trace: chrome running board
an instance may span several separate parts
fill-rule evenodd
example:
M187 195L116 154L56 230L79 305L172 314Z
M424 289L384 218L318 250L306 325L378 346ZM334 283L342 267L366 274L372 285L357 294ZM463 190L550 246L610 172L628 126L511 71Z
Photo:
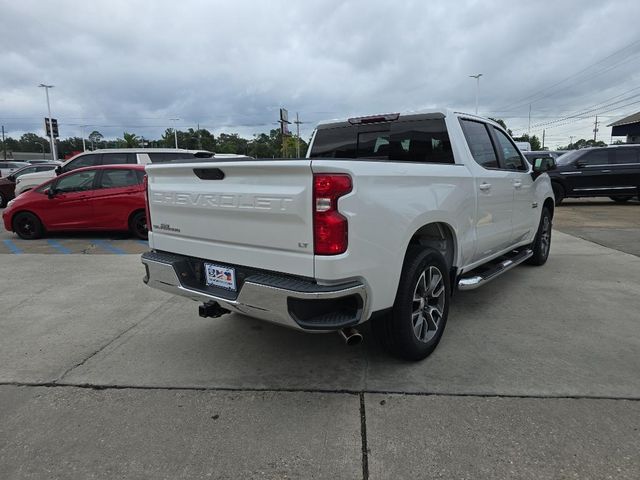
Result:
M458 289L463 291L466 290L472 290L478 288L525 261L533 255L532 249L524 249L499 257L497 261L491 262L463 275L458 281Z

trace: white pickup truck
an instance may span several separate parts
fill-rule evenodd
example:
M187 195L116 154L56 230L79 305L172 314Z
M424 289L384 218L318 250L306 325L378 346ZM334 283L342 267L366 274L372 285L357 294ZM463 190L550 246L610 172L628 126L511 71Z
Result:
M150 286L201 302L200 316L216 317L233 311L308 332L340 332L349 344L362 339L355 327L371 319L373 334L390 353L411 360L423 359L435 349L445 328L452 291L474 289L521 263L544 265L549 254L554 197L548 176L529 165L512 140L498 124L483 118L448 110L420 113L378 115L320 124L315 130L305 159L236 159L187 161L147 165L149 243L152 250L141 256L147 272L144 281Z

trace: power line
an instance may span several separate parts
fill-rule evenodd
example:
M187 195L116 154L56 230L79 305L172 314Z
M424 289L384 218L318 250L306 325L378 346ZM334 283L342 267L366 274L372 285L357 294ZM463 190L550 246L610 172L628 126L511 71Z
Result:
M568 81L584 73L593 67L600 64L626 50L640 43L640 39L637 39L632 42L597 61L585 67L579 71L561 80L530 95L523 97L517 101L510 103L505 107L501 107L497 110L504 110L515 105L519 106L523 104L532 103L540 100L543 98L535 99L536 96ZM631 55L635 55L640 52L631 52L626 58ZM512 110L515 108L509 108Z

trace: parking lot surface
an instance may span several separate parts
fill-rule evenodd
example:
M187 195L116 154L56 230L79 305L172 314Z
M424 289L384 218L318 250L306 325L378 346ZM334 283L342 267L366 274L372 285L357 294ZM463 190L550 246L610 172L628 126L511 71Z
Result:
M365 327L363 345L348 349L336 335L306 335L233 314L212 320L197 317L197 303L150 289L142 283L143 270L138 255L26 254L0 254L4 282L0 295L0 464L3 478L511 478L640 478L640 447L640 257L555 231L549 263L539 269L522 265L476 291L456 293L443 340L434 354L421 363L408 363L391 358L380 350ZM563 214L572 219L569 202L557 210L556 227L564 228Z

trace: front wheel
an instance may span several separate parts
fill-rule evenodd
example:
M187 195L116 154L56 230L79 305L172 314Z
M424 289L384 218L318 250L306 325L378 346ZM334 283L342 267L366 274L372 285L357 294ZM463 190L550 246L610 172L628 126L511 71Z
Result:
M0 208L4 208L6 205L6 199L3 193L1 191L0 194Z
M529 246L533 251L533 255L526 262L531 265L540 266L547 262L550 249L552 226L552 219L551 214L548 208L544 207L542 211L541 219L537 233L533 243Z
M409 250L404 264L394 305L390 314L373 320L372 329L375 337L386 350L398 357L409 360L422 360L433 352L441 339L447 321L451 286L447 266L442 254L435 250L413 245Z
M12 223L13 229L22 239L31 240L40 238L42 236L44 229L41 221L37 216L29 212L21 212L15 216Z

